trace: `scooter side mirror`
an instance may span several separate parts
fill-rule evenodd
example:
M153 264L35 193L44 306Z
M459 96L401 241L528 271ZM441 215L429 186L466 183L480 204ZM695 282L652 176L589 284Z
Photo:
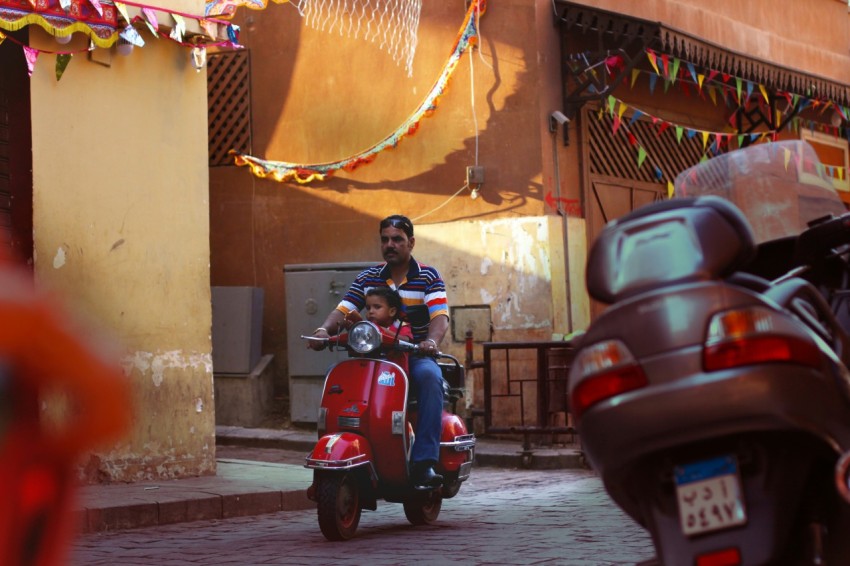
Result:
M839 494L849 505L850 503L850 474L850 451L844 453L838 461L835 468L835 475L836 487Z

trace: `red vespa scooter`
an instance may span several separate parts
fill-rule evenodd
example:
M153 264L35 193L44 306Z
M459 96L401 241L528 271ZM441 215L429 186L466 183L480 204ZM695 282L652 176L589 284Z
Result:
M318 441L304 466L314 470L314 480L308 491L308 497L317 502L318 520L321 531L328 540L348 540L355 535L363 509L375 510L379 499L402 503L407 518L414 526L436 522L444 498L454 497L470 474L474 456L475 436L468 433L463 420L454 413L456 403L463 395L464 369L457 359L447 354L438 354L438 359L448 359L451 363L440 363L445 382L446 400L443 411L440 459L435 468L445 478L442 486L426 490L415 489L409 478L409 458L416 422L415 400L410 399L406 353L416 351L419 346L400 340L369 321L358 321L346 333L326 339L304 336L307 340L321 340L331 347L345 347L351 357L332 366L327 373L318 415Z

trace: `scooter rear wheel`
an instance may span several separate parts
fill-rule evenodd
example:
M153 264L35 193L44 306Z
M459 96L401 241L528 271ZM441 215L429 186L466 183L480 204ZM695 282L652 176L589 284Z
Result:
M411 524L416 525L423 525L430 524L436 521L440 513L442 502L442 497L436 489L430 491L417 493L412 499L403 502L405 515Z
M318 520L321 531L326 538L331 541L349 540L353 537L358 527L361 514L360 497L360 489L355 478L350 473L327 475L317 478L317 502Z

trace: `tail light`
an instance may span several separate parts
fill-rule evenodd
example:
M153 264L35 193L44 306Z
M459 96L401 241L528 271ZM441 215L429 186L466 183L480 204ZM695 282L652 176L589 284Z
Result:
M775 362L795 363L818 368L821 361L820 351L814 341L803 336L796 329L788 327L795 323L762 306L743 309L732 310L717 314L710 320L703 358L703 364L706 371L714 371L758 363Z
M736 547L729 548L700 555L696 557L696 566L739 566L741 563L741 557L740 552Z
M647 385L648 381L642 369L624 343L619 340L608 340L582 349L574 360L570 380L583 379L572 392L571 399L572 411L575 418L579 418L589 408L595 404L612 397Z

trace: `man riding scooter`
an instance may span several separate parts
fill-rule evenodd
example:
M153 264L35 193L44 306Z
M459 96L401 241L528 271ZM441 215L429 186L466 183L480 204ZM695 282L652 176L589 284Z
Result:
M381 250L385 263L368 268L358 275L338 306L327 317L322 325L314 331L313 336L319 338L329 338L331 333L338 333L348 313L359 311L364 307L366 292L374 287L390 287L400 294L405 306L426 305L428 310L428 322L411 321L414 341L422 354L410 355L409 365L413 391L418 400L418 418L411 458L411 477L415 487L425 489L440 486L444 478L433 469L439 458L442 408L444 395L442 373L433 355L438 352L438 346L448 329L449 324L445 285L438 271L434 268L417 262L411 254L415 244L413 224L406 216L391 215L380 222ZM323 342L308 342L310 347L317 350L324 347Z

